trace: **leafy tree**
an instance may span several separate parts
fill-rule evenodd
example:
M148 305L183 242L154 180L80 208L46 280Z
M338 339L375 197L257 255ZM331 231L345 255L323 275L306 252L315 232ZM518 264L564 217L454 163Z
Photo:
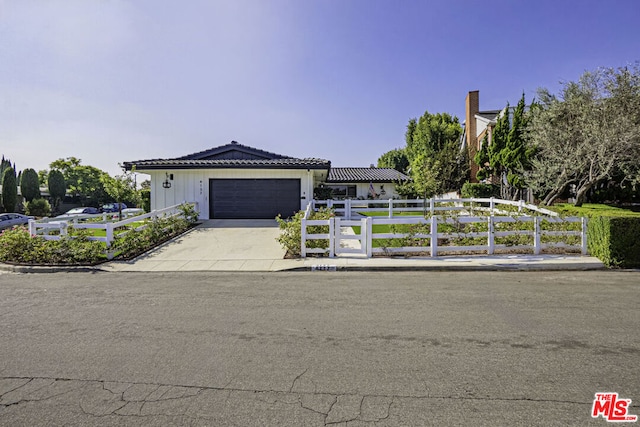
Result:
M379 158L377 162L377 166L383 168L392 168L403 173L407 173L409 166L409 161L406 154L404 149L400 148L399 149L395 149L385 153Z
M17 202L17 180L16 176L15 171L13 167L9 167L4 170L2 178L2 201L3 207L6 212L14 212Z
M430 197L453 190L458 190L468 178L469 170L464 151L460 149L460 138L462 134L462 128L457 118L446 113L431 114L427 111L418 120L410 119L405 136L407 142L406 153L410 166L410 173L417 193L425 197Z
M34 169L28 168L22 172L20 180L20 185L22 196L27 200L25 201L30 202L34 199L40 197L40 192L38 176L37 172Z
M121 203L128 201L135 201L138 205L139 195L135 185L135 180L133 174L134 171L130 171L114 177L104 174L100 178L107 194L113 198L118 204L118 211L120 219L122 218L122 214Z
M576 196L576 206L581 206L585 201L591 189L617 175L623 176L625 181L633 185L640 182L640 70L637 64L632 67L599 69L593 72L585 72L578 81L565 83L557 96L544 89L539 90L541 107L535 111L528 129L529 142L536 153L532 161L532 169L526 176L531 186L543 199L543 203L548 205L573 185Z
M54 204L54 209L57 209L61 201L66 194L66 185L65 180L63 174L59 170L53 169L48 175L48 188L50 196Z
M43 184L48 182L48 177L49 171L45 169L46 170L40 170L37 172L38 176L39 182Z
M92 166L81 165L81 160L74 157L69 157L65 159L58 159L50 164L50 168L61 171L65 179L67 188L72 196L80 198L83 203L98 205L108 201L109 197L104 188L103 182L100 178L107 173Z

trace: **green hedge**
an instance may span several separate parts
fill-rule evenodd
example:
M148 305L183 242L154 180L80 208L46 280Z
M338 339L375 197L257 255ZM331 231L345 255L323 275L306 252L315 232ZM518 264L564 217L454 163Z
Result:
M466 182L468 183L463 184L461 191L461 198L488 198L493 197L500 198L500 186L493 184L472 183Z
M599 258L606 266L611 267L634 268L640 267L640 241L637 236L640 236L640 218L634 217L608 217L602 216L590 218L588 225L588 248L590 254Z

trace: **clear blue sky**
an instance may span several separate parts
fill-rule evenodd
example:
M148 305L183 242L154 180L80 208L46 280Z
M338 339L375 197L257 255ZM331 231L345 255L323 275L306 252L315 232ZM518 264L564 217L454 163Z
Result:
M561 80L576 80L584 71L603 66L619 67L640 60L640 0L437 1L387 0L103 0L0 0L0 153L17 163L17 168L45 169L56 158L72 156L114 174L119 172L118 163L129 160L176 157L235 141L288 156L329 158L334 166L368 166L386 151L403 145L406 121L427 111L452 113L464 121L464 98L469 90L480 90L480 109L502 108L508 100L514 105L524 90L529 101L540 86L556 91Z

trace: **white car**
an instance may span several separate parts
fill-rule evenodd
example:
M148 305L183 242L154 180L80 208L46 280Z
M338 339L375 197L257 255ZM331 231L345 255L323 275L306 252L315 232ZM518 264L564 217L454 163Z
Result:
M28 224L29 220L35 218L32 216L28 216L16 213L2 213L0 216L0 230L10 228L17 225L23 225Z

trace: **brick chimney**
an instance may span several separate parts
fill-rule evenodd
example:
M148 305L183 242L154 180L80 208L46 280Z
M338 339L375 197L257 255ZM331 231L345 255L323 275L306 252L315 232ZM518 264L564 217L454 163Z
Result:
M475 115L479 112L479 91L470 91L466 97L465 103L466 109L465 125L466 139L466 143L468 151L471 171L470 181L474 183L478 182L476 178L476 175L479 169L478 165L476 165L473 159L478 149L477 136L476 137L477 132Z

